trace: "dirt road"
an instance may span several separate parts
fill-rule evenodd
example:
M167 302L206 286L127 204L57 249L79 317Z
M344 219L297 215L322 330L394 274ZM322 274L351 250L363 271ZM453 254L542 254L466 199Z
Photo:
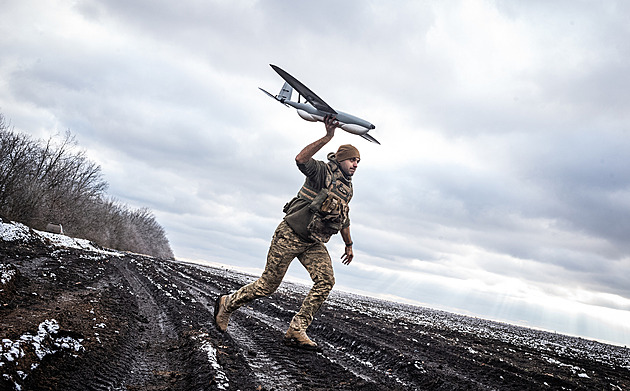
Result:
M284 283L275 295L243 308L233 316L227 334L221 334L212 326L213 299L220 293L231 291L254 277L226 270L96 249L84 243L69 248L48 242L36 233L14 240L0 240L0 340L0 390L462 390L630 390L630 353L628 349L430 310L335 292L313 322L308 334L324 348L322 353L294 350L281 344L282 336L307 287Z

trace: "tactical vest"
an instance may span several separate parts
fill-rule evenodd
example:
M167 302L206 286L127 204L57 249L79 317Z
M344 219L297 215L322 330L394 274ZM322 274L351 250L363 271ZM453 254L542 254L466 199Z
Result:
M309 240L326 243L331 237L342 229L349 215L349 203L353 195L353 190L351 182L345 180L343 172L338 165L329 163L324 182L324 186L319 190L310 186L307 179L299 191L297 196L286 205L284 210L287 214L284 219L297 233Z

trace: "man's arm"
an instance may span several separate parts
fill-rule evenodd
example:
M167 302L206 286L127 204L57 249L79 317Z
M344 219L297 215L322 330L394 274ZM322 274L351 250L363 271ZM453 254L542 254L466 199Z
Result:
M352 245L353 245L350 233L350 226L342 228L340 232L342 237L345 244L345 249L344 253L341 258L343 264L348 265L350 264L354 257L353 252Z
M339 122L335 120L334 116L329 115L324 118L324 122L326 129L326 135L320 139L308 145L297 155L295 159L298 164L303 164L310 160L317 152L333 138L335 132L335 128L339 125Z

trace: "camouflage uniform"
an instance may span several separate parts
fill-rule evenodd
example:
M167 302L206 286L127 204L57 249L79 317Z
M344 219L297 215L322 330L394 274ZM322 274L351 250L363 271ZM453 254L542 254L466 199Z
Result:
M271 295L279 286L292 260L297 257L309 273L314 284L304 301L300 310L294 317L305 330L312 321L314 316L328 296L334 284L334 274L331 259L324 244L316 242L310 243L304 241L289 227L287 223L283 220L276 229L268 252L265 270L259 279L254 282L244 286L228 297L226 302L227 310L231 312L254 299Z
M304 164L298 164L298 168L307 176L305 182L295 198L285 205L286 216L276 229L268 252L265 270L259 279L242 287L237 291L226 297L226 311L232 312L254 299L269 296L278 288L292 260L297 257L309 273L314 285L304 300L300 310L294 317L290 325L306 330L311 323L315 314L327 298L335 282L332 262L324 243L335 233L350 225L348 204L353 194L350 178L344 175L335 159L335 154L328 154L329 163L312 160Z

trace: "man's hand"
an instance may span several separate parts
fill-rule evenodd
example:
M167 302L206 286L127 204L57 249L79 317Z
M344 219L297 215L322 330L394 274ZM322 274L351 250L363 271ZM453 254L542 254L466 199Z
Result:
M299 164L304 164L310 159L325 145L333 138L335 132L335 128L339 126L339 122L334 119L336 118L332 115L328 115L324 117L324 122L326 129L326 135L320 139L308 145L297 155L295 160Z
M341 256L342 262L343 264L348 265L350 264L353 259L354 255L353 254L352 246L347 246L346 245L344 254Z
M343 240L346 245L345 248L344 253L341 257L343 265L349 265L353 259L354 255L353 254L351 233L350 232L350 226L341 229L340 232Z
M340 126L338 120L337 122L334 115L329 114L324 117L324 122L326 129L327 134L331 139L334 135L335 131L335 129Z

